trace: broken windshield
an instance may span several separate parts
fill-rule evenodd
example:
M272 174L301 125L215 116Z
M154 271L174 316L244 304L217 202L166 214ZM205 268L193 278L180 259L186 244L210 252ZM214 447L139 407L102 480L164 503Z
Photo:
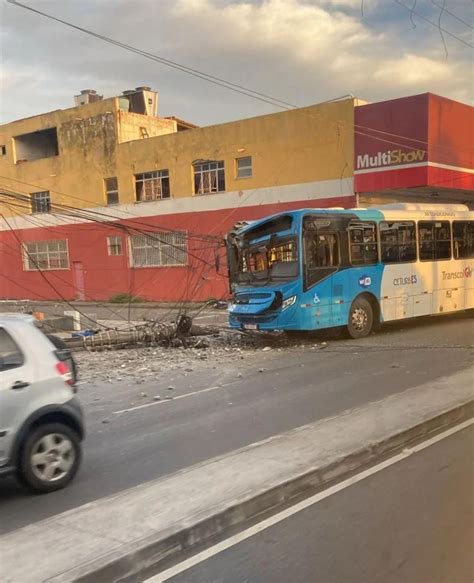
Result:
M255 245L245 247L240 253L238 264L238 270L236 279L238 283L246 283L260 285L267 283L273 280L278 280L291 279L297 277L298 273L298 261L296 240L293 238L280 239L273 237L266 242Z

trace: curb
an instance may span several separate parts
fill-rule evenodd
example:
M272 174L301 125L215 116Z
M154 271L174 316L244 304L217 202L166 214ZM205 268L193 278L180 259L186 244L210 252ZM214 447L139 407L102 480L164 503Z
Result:
M144 576L150 576L156 572L163 561L175 558L181 553L208 542L214 537L224 534L228 529L238 527L243 529L247 523L268 512L276 512L283 506L301 497L308 497L332 483L343 479L355 471L376 463L382 458L392 455L420 439L429 437L445 429L474 417L474 399L441 413L410 428L394 434L377 443L372 443L354 452L323 467L313 468L269 490L229 507L205 520L195 524L183 527L179 532L174 531L166 535L161 532L156 535L141 539L132 544L124 545L121 551L116 551L103 556L96 560L49 579L49 583L72 582L83 583L112 582L129 583L143 581Z

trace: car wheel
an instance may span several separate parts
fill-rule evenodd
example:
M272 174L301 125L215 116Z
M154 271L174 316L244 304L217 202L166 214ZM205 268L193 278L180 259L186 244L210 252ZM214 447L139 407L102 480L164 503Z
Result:
M21 481L36 492L46 493L61 489L71 481L77 472L81 459L81 447L79 437L75 431L67 426L60 423L52 423L39 426L29 434L22 449L19 469Z
M367 299L360 297L355 300L352 305L349 314L349 319L347 327L350 336L354 339L362 338L368 336L372 330L374 322L374 315L372 307L370 303Z

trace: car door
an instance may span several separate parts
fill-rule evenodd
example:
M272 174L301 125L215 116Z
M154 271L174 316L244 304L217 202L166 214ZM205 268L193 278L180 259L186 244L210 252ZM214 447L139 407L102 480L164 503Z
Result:
M30 388L33 381L31 366L28 366L28 359L7 329L0 326L0 465L4 465L8 460L11 446L16 432L23 421L23 416L28 407Z

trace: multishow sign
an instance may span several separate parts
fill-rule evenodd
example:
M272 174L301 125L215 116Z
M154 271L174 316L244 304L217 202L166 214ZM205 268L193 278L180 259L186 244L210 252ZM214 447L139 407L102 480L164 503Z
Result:
M416 149L409 151L403 151L399 148L398 150L379 151L375 155L363 154L357 155L356 164L356 169L358 170L391 166L417 163L425 161L426 155L426 150Z

